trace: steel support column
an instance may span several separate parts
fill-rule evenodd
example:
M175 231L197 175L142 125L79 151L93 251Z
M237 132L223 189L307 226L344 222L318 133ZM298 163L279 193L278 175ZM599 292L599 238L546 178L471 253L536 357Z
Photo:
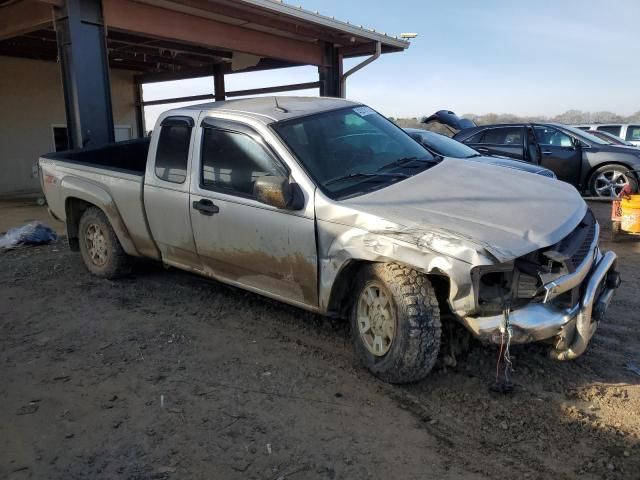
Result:
M224 101L226 98L225 80L224 76L224 72L220 65L214 65L214 89L215 101Z
M340 97L340 84L342 73L342 55L337 47L329 43L324 43L323 48L323 66L318 67L320 86L320 96L336 97Z
M69 141L72 147L97 146L114 141L114 125L112 111L108 64L101 0L66 0L64 7L55 9L55 21L63 85Z

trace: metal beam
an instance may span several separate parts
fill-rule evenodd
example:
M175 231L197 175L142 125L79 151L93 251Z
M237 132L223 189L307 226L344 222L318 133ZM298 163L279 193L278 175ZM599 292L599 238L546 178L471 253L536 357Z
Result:
M105 21L108 27L151 36L182 41L198 45L247 53L263 57L276 58L311 65L322 65L322 53L320 47L313 43L296 40L260 31L248 29L241 26L229 24L168 9L149 5L150 0L145 0L144 4L123 0L104 0Z
M44 4L24 1L11 4L0 8L0 40L14 37L32 31L37 30L43 26L52 22L52 10L51 6Z
M232 91L233 92L226 92L226 97L229 98L264 94L302 90L317 88L321 86L321 82L308 82L306 83L302 83L252 89ZM168 98L159 100L145 101L140 104L143 106L161 105L163 104L176 103L205 100L217 100L215 94L204 94L200 95Z
M315 88L319 88L321 84L318 80L317 82L312 82L293 84L278 86L261 88L242 90L227 92L226 95L229 98L235 97L257 95L273 93L303 90Z
M65 8L56 10L56 27L69 138L72 147L97 146L114 141L114 132L107 53L102 15L102 5L100 0L66 0Z
M140 104L145 107L147 106L160 105L172 103L176 103L192 101L211 100L215 99L215 94L202 94L204 95L199 95L169 98L157 100L144 101Z
M208 77L212 75L211 67L201 67L199 68L189 69L173 72L157 72L142 74L138 77L141 84L188 79L195 78ZM300 66L300 64L271 59L263 59L256 66L237 71L231 70L230 64L222 63L219 66L226 75L239 73L243 73L267 70L279 68L286 68Z

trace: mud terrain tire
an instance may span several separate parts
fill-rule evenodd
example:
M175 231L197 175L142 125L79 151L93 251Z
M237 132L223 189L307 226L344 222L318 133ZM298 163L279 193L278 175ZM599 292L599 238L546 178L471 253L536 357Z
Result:
M96 207L91 207L83 212L79 224L78 239L82 258L87 269L96 276L109 279L114 279L127 275L131 270L131 259L124 251L108 219L102 210Z
M441 327L440 314L436 294L427 276L410 268L392 263L387 264L379 263L368 265L359 271L356 281L355 299L351 310L350 319L352 336L357 354L364 364L374 375L387 382L400 384L418 381L426 377L436 362L441 344ZM366 326L362 327L362 311L371 308L366 305L369 298L367 294L372 287L382 291L388 299L390 313L395 315L395 325L393 337L388 345L375 351L371 341L367 339ZM377 322L375 317L371 323Z

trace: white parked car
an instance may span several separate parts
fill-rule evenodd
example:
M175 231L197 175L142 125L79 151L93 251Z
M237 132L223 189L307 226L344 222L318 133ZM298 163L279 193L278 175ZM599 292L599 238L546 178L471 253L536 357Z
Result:
M636 146L640 147L640 122L634 124L611 123L601 124L587 124L575 125L575 127L584 130L590 130L603 131L612 134L629 142Z

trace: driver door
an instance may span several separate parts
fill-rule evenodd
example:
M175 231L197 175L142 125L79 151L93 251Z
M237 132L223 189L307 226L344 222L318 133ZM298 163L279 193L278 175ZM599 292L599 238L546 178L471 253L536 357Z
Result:
M314 308L318 306L317 285L317 255L315 235L315 220L307 207L299 211L284 210L258 202L253 195L253 185L257 176L290 176L288 168L273 152L255 130L242 123L206 118L199 129L193 159L194 173L191 186L190 213L197 253L200 258L204 273L221 280L295 305ZM307 195L306 202L312 201Z
M533 125L535 135L540 151L540 165L549 169L557 175L558 179L577 186L579 182L582 159L582 153L581 148L575 145L573 137L551 126L541 125Z

